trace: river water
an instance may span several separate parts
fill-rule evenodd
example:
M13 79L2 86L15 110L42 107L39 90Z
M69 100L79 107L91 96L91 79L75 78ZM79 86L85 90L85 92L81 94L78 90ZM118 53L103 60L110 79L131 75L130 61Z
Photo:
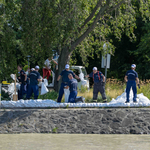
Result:
M150 135L103 135L75 134L0 134L0 150L150 150Z

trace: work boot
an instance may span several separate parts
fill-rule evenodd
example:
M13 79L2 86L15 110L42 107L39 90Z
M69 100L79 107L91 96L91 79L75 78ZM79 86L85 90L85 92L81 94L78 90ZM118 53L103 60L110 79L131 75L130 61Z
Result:
M131 103L129 101L125 101L125 103Z
M107 103L107 99L105 99L104 98L103 103Z

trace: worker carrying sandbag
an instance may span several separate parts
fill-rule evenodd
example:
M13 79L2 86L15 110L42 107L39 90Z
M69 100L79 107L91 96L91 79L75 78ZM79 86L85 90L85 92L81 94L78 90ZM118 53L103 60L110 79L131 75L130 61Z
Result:
M96 66L95 68L94 66L93 71L94 72L92 72L88 75L85 77L89 77L93 78L94 85L93 90L93 102L97 102L98 92L100 92L102 96L103 101L104 103L108 101L107 100L105 92L105 76L101 73L103 72L98 71Z
M70 73L68 76L69 80L67 86L64 88L68 89L68 87L70 91L69 100L68 98L68 103L75 103L75 100L77 96L77 87L78 83L76 79L74 79L72 74Z

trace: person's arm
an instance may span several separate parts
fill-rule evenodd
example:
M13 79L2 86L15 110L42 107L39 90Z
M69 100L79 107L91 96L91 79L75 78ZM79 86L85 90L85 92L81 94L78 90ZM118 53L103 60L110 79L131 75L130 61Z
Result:
M57 81L59 81L61 77L61 75L59 75L57 79Z
M59 64L54 60L52 59L53 62L57 65Z
M24 81L27 81L27 75L25 74L24 73L25 79Z
M140 78L136 77L137 84L139 84L139 79Z
M89 78L89 75L84 76L87 78Z
M75 78L77 79L81 79L76 75L75 73Z
M125 82L129 81L128 80L126 74L124 78Z
M103 82L105 82L105 76L103 74Z
M67 86L63 88L67 89L70 88L68 87L70 86Z

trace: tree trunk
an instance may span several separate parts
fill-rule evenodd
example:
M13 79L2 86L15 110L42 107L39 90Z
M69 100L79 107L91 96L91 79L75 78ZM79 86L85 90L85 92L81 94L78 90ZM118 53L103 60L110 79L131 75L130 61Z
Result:
M60 74L62 71L63 70L65 69L65 66L68 62L68 65L70 60L71 50L70 52L68 48L63 48L59 57L58 62L58 69L55 74L55 79L54 90L58 92L60 87L61 82L61 78L59 82L60 83L57 83L57 79Z

